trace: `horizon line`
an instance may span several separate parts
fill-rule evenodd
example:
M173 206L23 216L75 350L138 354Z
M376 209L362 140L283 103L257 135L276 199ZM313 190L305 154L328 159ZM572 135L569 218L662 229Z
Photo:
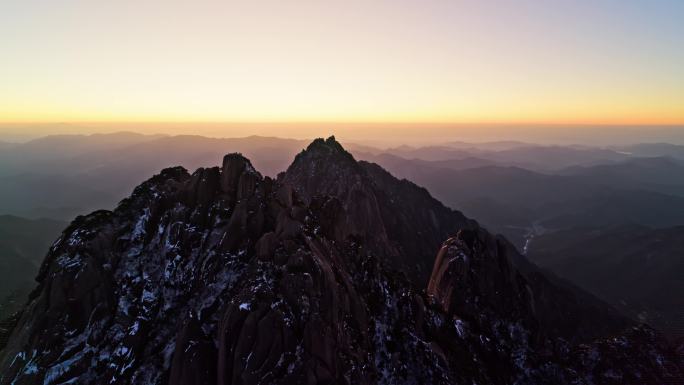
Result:
M422 121L395 121L355 120L351 121L337 120L220 120L190 120L82 120L62 121L58 120L52 121L0 121L0 125L69 125L92 124L199 124L256 125L279 124L292 125L296 124L307 125L328 124L341 125L402 125L406 126L417 125L448 126L521 126L595 127L684 127L684 122L637 122L633 123L629 122L563 122L541 121Z

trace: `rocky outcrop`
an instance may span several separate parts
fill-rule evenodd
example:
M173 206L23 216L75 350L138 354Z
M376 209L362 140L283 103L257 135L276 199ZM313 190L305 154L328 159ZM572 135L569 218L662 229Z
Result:
M477 231L462 230L454 237L447 240L437 254L433 271L426 293L435 299L445 313L451 314L457 313L474 317L482 317L518 321L528 329L537 328L535 317L536 311L532 289L526 279L511 264L506 253L506 245L481 229Z
M560 286L546 277L533 265L528 262L521 268L521 256L509 242L480 228L475 230L461 230L443 244L437 255L427 291L440 305L446 313L457 311L462 315L478 318L517 320L535 335L560 338L576 343L615 334L629 327L631 322L604 303L570 286Z
M356 162L351 154L345 151L340 144L332 137L325 140L316 138L307 149L298 155L287 171L279 176L279 182L293 186L305 202L316 196L334 196L340 201L343 214L339 217L345 224L341 227L346 234L356 236L376 255L383 258L393 267L404 272L418 287L425 287L432 269L436 247L459 229L477 226L475 222L468 219L459 212L449 209L431 197L427 191L406 180L398 180L377 165L365 162Z
M14 325L6 347L0 351L0 384L399 384L619 383L667 383L682 378L681 361L653 331L644 327L623 335L617 331L629 326L622 318L610 318L611 310L597 301L592 315L573 292L554 285L532 270L520 271L511 261L513 251L504 240L492 236L459 213L443 207L424 190L406 181L399 181L375 165L357 162L332 138L313 142L277 180L262 176L239 154L226 155L221 168L200 169L191 175L182 168L168 168L141 185L112 212L101 211L76 219L50 249L38 277L39 283ZM569 327L553 327L553 320L565 314ZM596 321L589 326L584 321L591 316ZM598 338L582 342L576 336ZM627 359L640 361L635 367Z

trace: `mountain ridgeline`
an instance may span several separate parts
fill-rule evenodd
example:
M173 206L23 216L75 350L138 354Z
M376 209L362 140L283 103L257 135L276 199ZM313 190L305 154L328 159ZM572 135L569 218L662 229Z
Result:
M404 180L398 180L375 164L356 161L334 138L314 140L278 178L262 177L241 154L225 155L222 167L202 168L191 174L181 167L166 169L142 184L113 211L99 211L75 219L50 249L41 267L37 286L22 311L3 323L0 349L0 384L407 384L677 384L684 378L682 358L648 326L634 324L601 301L557 279L551 280L523 258L509 242L484 230L475 222L435 201L426 190Z

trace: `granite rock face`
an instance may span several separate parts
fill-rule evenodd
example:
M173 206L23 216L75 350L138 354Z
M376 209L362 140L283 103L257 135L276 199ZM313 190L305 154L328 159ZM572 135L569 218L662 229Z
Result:
M37 278L38 284L21 313L2 325L7 344L0 352L0 384L514 384L673 384L682 379L682 358L648 327L634 325L601 302L570 287L555 284L531 265L522 266L519 253L506 241L488 233L471 220L435 201L426 191L405 180L397 180L376 165L356 161L332 138L315 140L277 180L262 176L239 154L226 155L221 168L198 169L193 175L181 168L166 169L141 185L112 212L100 211L76 219L50 249Z

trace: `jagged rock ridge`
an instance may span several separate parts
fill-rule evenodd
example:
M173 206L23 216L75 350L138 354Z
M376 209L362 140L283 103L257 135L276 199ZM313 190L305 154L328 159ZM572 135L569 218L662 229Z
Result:
M358 163L332 138L313 142L277 180L262 176L238 153L225 156L222 168L199 169L191 175L181 168L168 168L141 185L114 212L101 211L76 219L50 249L38 277L39 283L21 314L12 321L10 340L0 354L0 384L315 384L415 384L606 383L625 384L674 383L682 378L682 362L650 328L632 326L599 301L582 302L572 291L554 285L532 268L519 269L512 261L515 251L505 240L490 235L477 224L439 204L422 188L396 179L374 164Z

